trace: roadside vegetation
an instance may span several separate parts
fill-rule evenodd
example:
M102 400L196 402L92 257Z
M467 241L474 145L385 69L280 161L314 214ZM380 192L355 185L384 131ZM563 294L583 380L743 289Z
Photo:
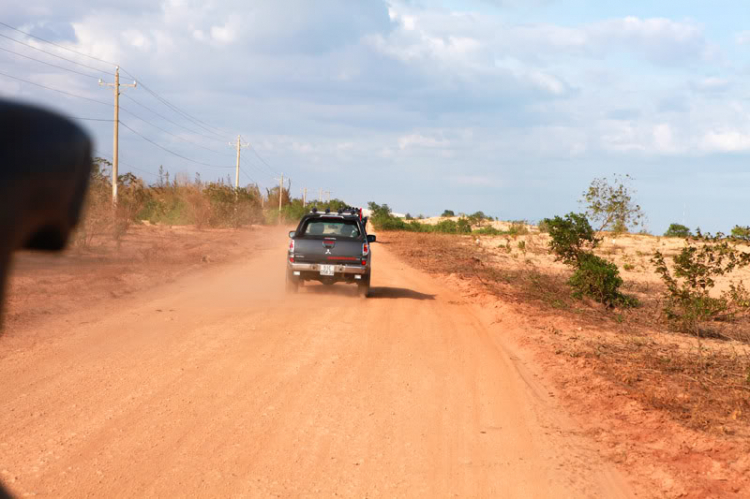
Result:
M555 353L577 359L646 405L663 411L690 428L734 435L750 436L750 310L750 294L747 283L750 267L750 227L738 225L728 234L707 235L679 224L672 224L662 238L645 234L645 215L636 201L630 176L619 176L594 180L581 195L582 212L546 218L536 226L517 224L518 231L498 230L499 223L486 222L480 227L466 216L455 219L453 209L442 214L456 225L406 222L393 216L388 206L371 203L376 230L395 231L385 238L396 252L427 271L475 283L492 294L517 303L537 307L536 317L549 317L542 342L553 346ZM456 230L461 219L470 229ZM560 322L579 326L564 330Z
M156 182L150 185L131 173L120 175L118 179L118 202L115 209L111 201L111 164L105 159L95 158L91 176L90 186L83 217L74 237L73 244L80 248L92 247L97 241L114 239L118 244L132 224L145 224L176 226L194 226L198 228L236 228L248 225L288 223L296 223L305 212L315 207L322 210L329 206L333 211L346 206L345 202L335 199L328 203L311 202L304 206L302 199L290 197L290 187L269 189L263 194L256 184L235 188L228 179L217 182L203 182L198 174L194 179L182 174L173 175L161 168ZM279 199L281 195L281 207L279 211Z
M376 230L393 231L402 231L422 233L432 233L462 235L469 235L473 234L494 236L509 235L516 235L528 233L528 224L524 221L512 222L508 230L499 230L490 224L496 219L479 211L469 215L465 214L456 215L452 210L445 210L441 216L441 220L434 224L421 222L424 217L415 219L407 214L404 218L394 216L390 207L386 204L380 205L371 201L368 206L371 211L370 220Z

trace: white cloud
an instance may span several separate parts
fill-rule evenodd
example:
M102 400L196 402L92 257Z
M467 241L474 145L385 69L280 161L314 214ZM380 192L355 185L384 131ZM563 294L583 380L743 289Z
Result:
M707 152L737 152L750 151L750 133L733 130L724 130L720 131L711 131L705 134L701 143L703 149Z
M681 152L676 144L672 128L668 123L661 123L654 126L653 133L654 144L656 152L664 154L673 154Z
M138 49L143 50L148 50L151 46L151 42L145 34L138 30L127 30L123 32L123 37L128 41L130 45Z
M212 39L222 44L228 44L233 42L237 39L237 34L234 28L227 23L222 26L212 26L210 29Z
M694 90L702 92L721 92L727 90L731 86L731 82L728 79L716 77L706 77L691 83L691 86Z
M545 92L558 96L563 95L568 90L568 86L558 78L550 74L538 69L526 66L518 60L511 58L505 58L494 61L496 66L507 70L518 80L532 85L537 88Z
M414 133L398 137L398 143L399 149L404 150L410 148L434 148L443 147L447 145L446 141L432 137L428 137L418 133Z
M486 5L477 12L452 12L434 2L390 0L280 0L263 2L176 0L117 2L110 0L87 0L76 3L30 0L50 12L22 19L29 30L96 57L117 61L172 103L207 122L246 136L263 157L293 178L296 186L312 185L327 172L353 167L377 167L379 172L364 186L334 174L328 179L339 194L354 192L381 202L397 194L389 179L401 174L407 186L415 174L425 181L425 191L448 179L469 197L482 184L504 189L522 176L537 175L552 199L578 171L579 177L619 163L634 169L679 162L692 165L715 153L750 152L750 107L745 98L750 86L732 64L723 64L707 34L716 32L716 21L634 17L597 19L566 24L534 21L536 10L520 0L504 0L525 9L523 24ZM233 166L234 158L224 142L199 142L219 153L191 147L193 135L123 101L124 106L187 139L178 143L141 123L127 123L187 156L207 163ZM48 69L10 58L8 72L109 103L112 95L84 77L43 76ZM182 163L123 131L122 151L127 162L144 161L143 168L152 169L163 163L171 172L186 168ZM53 95L46 100L83 117L110 118L110 107ZM192 129L209 134L139 88L129 95ZM40 100L47 93L0 78L0 93L11 95L19 90ZM111 143L111 126L91 124L104 149ZM262 183L270 183L272 175L258 162L247 171ZM559 185L552 179L562 163L568 167ZM749 32L737 34L736 43L750 42ZM204 179L227 172L203 169ZM419 202L419 194L404 193L407 202ZM736 57L736 47L729 47L727 57Z

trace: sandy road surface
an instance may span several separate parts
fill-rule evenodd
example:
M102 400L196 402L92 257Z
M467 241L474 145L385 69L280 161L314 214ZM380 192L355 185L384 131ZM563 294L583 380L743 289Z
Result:
M52 497L314 497L628 497L624 481L600 461L504 342L501 333L481 321L480 314L440 282L409 267L388 252L388 245L374 245L373 298L356 298L355 287L308 285L292 298L283 295L284 235L280 232L252 258L204 270L113 305L50 319L29 349L13 331L0 340L0 478L16 493Z

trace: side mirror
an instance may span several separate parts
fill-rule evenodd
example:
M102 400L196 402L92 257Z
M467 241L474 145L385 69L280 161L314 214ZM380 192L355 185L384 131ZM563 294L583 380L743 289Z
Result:
M290 231L289 234L289 238L294 238L296 233L294 232L296 231Z
M369 243L373 243L376 242L376 235L369 235L367 236L367 240Z

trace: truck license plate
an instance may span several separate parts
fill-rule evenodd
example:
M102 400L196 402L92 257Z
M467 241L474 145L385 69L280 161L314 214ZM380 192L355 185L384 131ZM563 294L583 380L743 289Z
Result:
M333 276L335 267L334 265L320 265L320 275L327 276Z

